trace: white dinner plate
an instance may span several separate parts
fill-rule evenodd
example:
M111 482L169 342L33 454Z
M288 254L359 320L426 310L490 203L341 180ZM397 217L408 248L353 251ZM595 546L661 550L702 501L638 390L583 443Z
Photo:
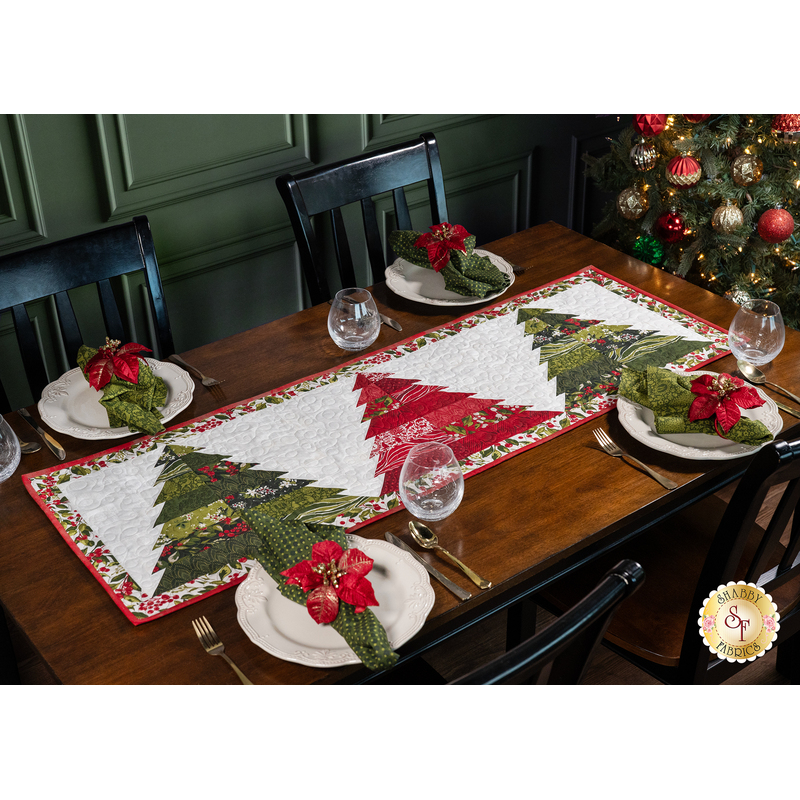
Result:
M512 266L502 258L492 253L479 249L474 249L475 254L488 257L492 263L496 267L510 279L508 285L501 289L482 298L465 296L445 289L443 277L432 269L421 267L399 258L385 270L387 286L398 295L424 304L444 306L458 306L484 303L500 296L514 283L515 278Z
M81 439L96 440L120 438L131 435L132 431L126 427L109 428L107 410L99 403L102 393L89 385L80 367L66 372L62 377L46 386L38 403L38 409L43 422L54 430ZM158 409L162 415L162 422L167 422L190 404L194 389L194 382L187 372L172 363L147 358L146 361L153 373L164 380L167 390L166 404Z
M237 621L253 643L278 658L314 667L328 668L361 662L340 634L329 625L319 625L312 619L304 605L284 597L278 590L275 582L258 561L248 561L248 577L236 588ZM419 631L433 606L435 596L427 572L408 553L383 540L369 540L347 533L348 546L359 549L374 560L375 564L368 576L379 605L370 607L385 629L391 648L397 648Z
M737 443L715 435L699 434L656 434L653 411L620 395L616 401L620 423L632 437L653 449L683 458L695 460L725 460L747 456L758 450L762 446L754 446ZM783 429L783 424L777 405L762 391L756 387L750 387L756 389L760 397L766 401L764 405L754 409L742 409L742 416L762 422L775 438ZM706 371L694 371L686 374L694 376L717 373Z

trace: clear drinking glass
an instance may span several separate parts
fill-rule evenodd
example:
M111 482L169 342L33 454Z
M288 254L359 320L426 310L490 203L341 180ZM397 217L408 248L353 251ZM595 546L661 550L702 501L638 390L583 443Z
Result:
M752 299L745 302L736 313L729 329L728 338L730 348L737 359L755 365L763 365L772 361L783 348L785 336L785 326L779 306L772 301L760 299Z
M18 439L14 432L8 424L4 417L0 416L0 483L9 478L15 471L20 461L21 455L20 444Z
M332 302L328 317L328 330L333 340L340 348L350 351L362 350L372 344L378 337L381 323L379 313L373 298L367 290L356 288L346 288L338 291Z
M421 520L434 521L441 520L453 513L460 504L464 494L464 481L463 474L454 453L447 445L439 443L422 443L414 446L409 452L402 467L399 482L399 492L403 503L410 513Z

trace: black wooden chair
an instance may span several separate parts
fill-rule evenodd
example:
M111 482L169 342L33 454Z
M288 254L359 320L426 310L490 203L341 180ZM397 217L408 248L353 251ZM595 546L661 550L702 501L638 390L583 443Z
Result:
M621 546L647 572L647 583L638 594L618 610L606 633L604 644L662 682L673 684L721 683L753 662L721 660L711 652L699 627L700 611L711 593L722 585L743 580L766 590L778 608L780 629L775 640L777 669L796 683L800 678L800 536L800 515L794 513L800 496L800 440L792 442L774 441L765 446L756 454L727 504L715 496L704 498ZM550 587L538 599L546 609L569 608L581 591L604 566L600 563L589 566ZM765 529L755 523L758 515L766 516L775 507ZM606 560L616 558L612 551Z
M451 682L451 685L481 684L578 684L584 675L591 655L601 639L620 603L639 589L644 582L645 572L636 561L622 560L605 575L591 592L540 632L535 634L504 654L464 676Z
M423 181L427 181L433 225L448 220L443 179L437 144L433 133L424 133L417 139L295 175L284 174L278 177L276 183L287 209L298 245L301 263L312 304L327 301L331 296L320 249L312 220L317 214L330 213L336 257L343 288L357 285L350 248L341 211L341 207L360 201L373 282L383 281L387 258L381 239L377 215L373 197L392 191L398 230L409 230L413 228L403 187Z
M84 343L68 291L90 284L96 284L107 335L124 342L131 340L123 324L111 281L116 277L143 270L150 301L156 340L152 345L157 357L165 358L175 351L161 279L149 224L146 216L136 216L129 222L0 257L0 314L10 309L29 389L36 400L48 383L44 360L37 343L36 335L25 304L53 296L68 364L77 366L77 352ZM6 392L0 382L0 412L5 413L10 410ZM95 347L103 342L84 342Z
M16 657L10 633L8 628L4 610L0 606L0 684L6 685L22 683L20 677L17 665Z

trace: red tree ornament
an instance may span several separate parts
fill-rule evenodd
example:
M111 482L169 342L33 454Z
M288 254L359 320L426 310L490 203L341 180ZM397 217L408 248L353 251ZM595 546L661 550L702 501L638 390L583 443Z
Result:
M791 236L794 230L794 220L791 214L784 209L770 209L762 214L759 219L757 228L759 235L765 242L774 243L782 242Z
M655 137L665 129L667 116L666 114L640 114L634 116L633 126L642 136L649 137Z
M772 122L772 132L779 141L796 143L800 141L800 114L781 114L775 116Z
M679 188L687 188L696 185L699 181L702 173L702 169L700 163L696 159L689 155L677 155L668 163L666 171L666 177L671 184Z
M679 241L683 237L685 229L685 224L683 219L677 211L673 210L660 216L657 220L654 227L654 232L657 237L663 241L670 244Z
M703 121L707 119L712 115L708 114L684 114L685 119L692 124L696 124Z

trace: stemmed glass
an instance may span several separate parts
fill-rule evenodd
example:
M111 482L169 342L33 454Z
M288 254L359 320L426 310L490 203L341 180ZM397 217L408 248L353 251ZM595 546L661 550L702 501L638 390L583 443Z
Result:
M729 346L737 359L753 365L763 365L772 361L783 348L785 336L785 326L779 306L772 301L760 299L752 299L745 302L736 313L730 327L728 335Z
M348 351L359 351L371 345L379 335L381 322L378 310L373 298L367 290L358 288L346 288L339 291L332 300L328 318L328 330L333 341L341 348Z
M20 461L21 455L20 443L14 432L3 417L0 416L0 483L9 478L15 471Z
M453 513L461 503L464 491L464 478L459 464L452 450L444 443L430 442L416 445L409 451L401 470L399 481L399 492L402 501L411 514L421 520L432 521L442 520Z

